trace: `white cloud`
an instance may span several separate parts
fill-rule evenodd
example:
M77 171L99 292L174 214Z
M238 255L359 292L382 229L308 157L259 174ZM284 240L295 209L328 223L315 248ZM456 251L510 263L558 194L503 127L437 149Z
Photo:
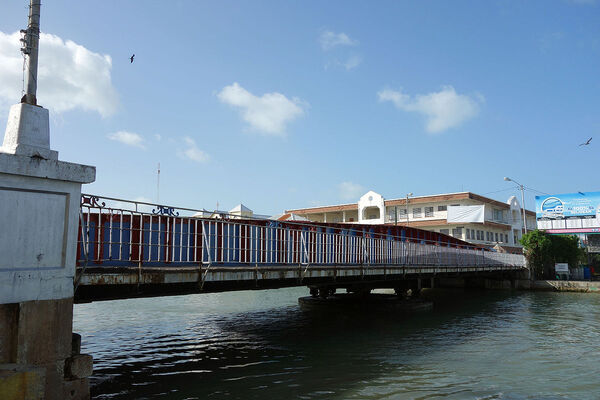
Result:
M444 86L441 91L412 97L399 91L388 89L378 92L379 101L391 101L398 109L409 112L416 112L422 114L426 117L426 131L433 133L438 133L458 126L477 115L479 111L479 104L485 100L480 94L472 97L465 95L457 94L455 90L452 86Z
M117 141L126 145L140 148L145 149L145 142L144 138L140 135L136 133L124 131L119 131L114 133L108 134L107 137L111 140Z
M340 197L345 200L353 200L357 201L360 196L365 193L364 187L359 184L347 181L348 182L343 182L338 185L339 193Z
M154 138L158 141L161 141L162 137L160 134L154 134Z
M362 61L362 57L357 55L353 55L344 60L334 59L325 64L325 69L342 67L348 71L358 66Z
M320 34L319 40L322 50L326 52L328 60L325 64L325 69L333 68L342 68L348 71L357 67L362 61L362 57L357 54L352 54L347 47L352 46L357 46L359 42L350 38L346 33L336 33L329 31L325 31Z
M326 51L338 46L354 46L358 44L358 41L352 39L346 34L342 32L340 33L335 33L331 31L323 31L319 38L319 41L323 50Z
M184 137L183 140L186 146L186 149L179 152L178 155L182 158L201 163L207 162L210 158L208 154L198 148L195 142L192 138L188 137Z
M220 101L241 109L242 118L255 130L266 135L280 136L284 136L286 124L303 115L304 111L302 107L302 102L296 98L289 99L282 94L276 92L263 94L259 97L252 94L235 82L231 85L224 87L217 95Z
M62 112L78 108L89 111L95 111L104 116L109 116L117 110L118 98L117 93L111 81L112 60L110 56L92 52L84 47L69 40L65 41L56 35L41 33L40 38L40 47L38 77L38 104L57 112ZM18 103L21 96L23 59L20 50L20 33L6 34L0 31L0 99L7 105Z
M354 56L349 57L343 64L347 71L348 70L352 69L358 66L362 61L362 57L354 55Z

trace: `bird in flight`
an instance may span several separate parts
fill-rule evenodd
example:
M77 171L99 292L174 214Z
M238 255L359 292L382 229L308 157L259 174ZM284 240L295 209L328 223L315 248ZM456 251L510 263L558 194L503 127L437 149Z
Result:
M135 55L134 53L130 58L130 63L133 63Z
M579 144L579 146L582 146L589 145L592 139L592 137L591 137L584 143Z

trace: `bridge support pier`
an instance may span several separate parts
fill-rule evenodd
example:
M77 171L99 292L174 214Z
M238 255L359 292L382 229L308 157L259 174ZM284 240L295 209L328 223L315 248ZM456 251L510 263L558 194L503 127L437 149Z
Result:
M94 182L96 168L58 161L57 154L49 149L47 111L40 107L22 104L11 108L3 146L0 150L0 391L2 399L36 399L57 400L89 398L88 376L92 373L92 356L79 354L80 339L72 331L75 262L81 187L82 183Z

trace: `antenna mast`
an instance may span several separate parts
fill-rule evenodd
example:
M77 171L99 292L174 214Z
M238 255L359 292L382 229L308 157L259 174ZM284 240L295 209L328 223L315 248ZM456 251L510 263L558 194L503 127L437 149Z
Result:
M157 203L159 203L159 197L160 179L160 163L158 163L157 174Z
M20 40L23 44L21 50L26 58L26 66L28 71L26 81L26 92L20 102L32 105L36 105L37 101L36 97L37 85L38 56L40 28L39 30L40 17L41 0L31 0L29 8L29 17L27 30L20 30L24 37Z

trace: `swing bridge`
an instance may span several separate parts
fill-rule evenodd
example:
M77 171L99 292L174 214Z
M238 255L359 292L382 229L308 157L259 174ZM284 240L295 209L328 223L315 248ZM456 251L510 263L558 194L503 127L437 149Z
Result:
M211 215L204 210L155 205L149 203L83 194L81 199L75 283L75 301L80 302L126 298L172 295L207 292L309 286L312 293L339 288L355 291L375 288L416 289L433 286L435 279L447 277L462 278L492 277L506 279L525 269L524 255L501 253L478 247L446 235L403 226L346 224L278 221L265 219L252 219L216 212Z

